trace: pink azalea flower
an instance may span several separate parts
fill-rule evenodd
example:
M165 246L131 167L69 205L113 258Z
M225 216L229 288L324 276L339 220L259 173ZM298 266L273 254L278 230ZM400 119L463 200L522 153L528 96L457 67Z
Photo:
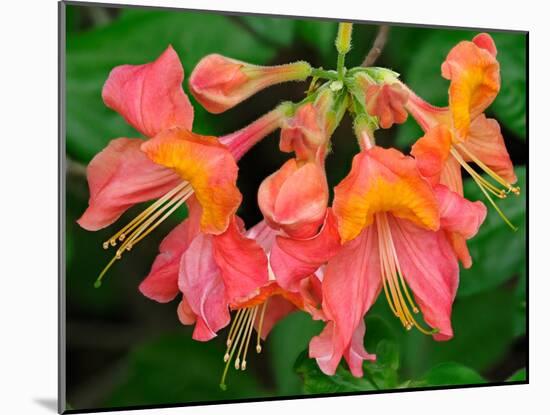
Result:
M112 70L104 86L102 95L106 105L120 113L128 123L149 139L131 138L119 138L111 141L88 165L87 172L90 193L89 206L77 223L87 230L98 230L110 225L134 204L157 199L153 204L104 243L105 249L120 244L115 255L98 278L97 286L111 265L157 227L173 212L193 196L201 207L200 230L207 233L220 234L226 230L241 200L241 196L236 186L237 170L236 160L258 141L277 128L285 115L285 105L282 105L241 130L222 138L208 137L192 133L193 109L182 88L183 68L175 51L170 45L163 54L153 62L141 65L122 65ZM161 301L166 301L173 295L174 289L161 293L150 292L150 296ZM161 248L161 252L171 248L173 237L169 237ZM158 271L161 263L166 272L166 258L153 267ZM189 232L188 226L182 226L177 232ZM174 284L176 273L171 273Z
M412 154L418 161L422 174L444 184L459 194L463 193L462 185L461 166L470 175L497 211L510 226L514 228L490 197L490 193L499 198L504 198L510 193L519 194L520 189L513 185L517 180L498 122L485 116L484 111L495 99L500 89L500 70L495 43L489 34L483 33L476 36L470 41L459 42L449 53L441 67L442 76L450 81L449 90L449 106L444 108L436 107L424 101L403 84L410 94L406 107L425 132L425 136L419 139L413 147ZM474 163L489 176L490 180L486 179L471 167L469 163Z
M367 147L354 157L351 173L335 188L334 210L343 247L327 264L322 285L323 309L327 322L325 330L310 342L310 356L315 358L323 372L330 375L334 374L340 360L344 356L354 376L362 376L362 360L375 358L364 350L362 340L365 330L363 318L383 288L391 310L407 329L414 327L438 340L447 340L453 336L450 315L458 283L458 265L456 256L445 232L457 232L466 238L473 237L486 214L485 207L479 202L472 203L440 184L434 188L419 173L414 159L403 155L396 150L376 147ZM420 310L429 329L424 328L415 316Z

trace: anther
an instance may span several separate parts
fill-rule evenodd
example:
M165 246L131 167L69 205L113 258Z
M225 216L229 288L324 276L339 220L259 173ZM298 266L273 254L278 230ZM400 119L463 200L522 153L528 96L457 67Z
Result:
M247 364L246 360L243 360L242 364L241 365L241 369L243 372L246 368L246 362Z
M240 359L237 357L235 361L235 369L237 369L238 370L240 366Z
M260 354L262 350L262 346L259 344L257 344L256 347L256 351L259 355Z
M109 248L109 242L107 241L105 242L103 242L103 249L105 249L105 250Z
M226 353L223 358L223 361L226 362L228 361L230 357L229 353Z

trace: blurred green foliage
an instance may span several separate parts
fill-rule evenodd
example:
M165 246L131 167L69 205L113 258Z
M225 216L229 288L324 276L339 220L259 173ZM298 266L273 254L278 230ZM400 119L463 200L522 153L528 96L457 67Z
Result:
M366 349L378 355L378 362L365 362L365 378L353 379L343 362L334 377L324 376L305 351L312 336L319 333L323 325L302 314L293 314L274 327L261 355L252 357L247 372L230 371L228 391L217 388L223 367L224 333L206 345L191 340L191 330L178 324L174 304L160 305L144 298L136 288L153 260L159 241L185 212L167 222L127 258L116 263L101 291L92 289L93 281L109 257L100 245L117 227L94 233L84 231L74 223L86 206L87 188L83 175L70 170L67 179L67 269L68 399L74 409L273 396L459 384L525 379L525 370L515 372L525 365L526 257L526 173L526 123L525 34L493 33L501 66L502 90L488 112L502 124L508 148L516 165L522 195L498 203L519 229L513 233L491 208L478 236L468 243L475 265L461 272L461 283L453 312L454 340L441 343L414 331L406 332L391 314L384 298L377 302L367 317ZM334 68L336 22L225 15L217 13L67 6L66 83L67 115L66 153L69 159L85 164L113 138L139 136L119 115L102 105L101 88L112 67L122 64L140 64L154 59L171 43L178 53L188 76L201 57L214 52L258 64L277 64L301 58L328 69ZM376 64L395 69L418 94L436 105L446 105L448 82L440 76L440 65L449 49L458 41L471 39L475 32L456 29L438 29L392 26L386 48ZM284 99L300 98L307 84L290 84L265 90L240 107L214 117L195 103L195 132L206 134L222 134L238 129ZM284 157L277 152L277 142L272 135L242 160L239 183L253 195L260 180L279 166ZM348 119L334 135L334 153L328 160L329 181L333 185L347 173L356 147ZM348 58L349 65L360 65L376 34L377 26L356 24L354 28L353 48ZM379 136L381 145L396 145L406 150L422 133L411 120ZM481 193L469 179L465 181L465 194L473 200L483 200ZM257 217L256 206L241 211L248 225ZM141 210L136 208L124 215L121 224Z

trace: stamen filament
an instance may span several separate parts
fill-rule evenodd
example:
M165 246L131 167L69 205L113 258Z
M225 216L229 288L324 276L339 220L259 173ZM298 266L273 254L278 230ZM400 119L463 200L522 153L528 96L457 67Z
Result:
M484 187L497 197L502 198L506 198L506 192L502 189L500 189L488 181L484 178L471 167L453 147L451 153L459 163L472 177L477 179L481 183L482 183Z
M256 351L258 354L262 352L262 347L260 343L261 339L261 335L262 331L264 318L269 298L263 303L263 304L260 316L257 332L257 336Z
M488 182L481 176L470 167L455 149L451 149L451 152L455 158L468 172L472 177L474 181L482 191L490 203L494 208L502 219L513 231L517 231L518 228L511 223L511 222L502 211L491 197L487 191L494 193L489 187L487 187ZM498 193L496 197L503 198L507 195L503 193ZM518 194L514 190L513 193Z
M497 212L502 219L513 231L517 231L519 229L511 223L511 222L502 211L490 196L479 182L474 178L474 180L478 185L486 197Z
M410 294L401 270L386 213L380 213L376 215L376 222L378 234L378 241L382 278L385 293L389 306L392 311L400 320L404 327L408 330L414 326L421 332L427 335L431 335L437 332L437 329L428 330L422 327L416 320L410 310L415 314L419 312L417 307Z
M246 358L250 341L252 332L254 327L254 323L257 315L258 307L254 307L248 328L248 331L246 335L246 339L244 342L245 345L243 354L242 355L241 370L245 371L246 367Z
M116 260L121 258L124 252L131 250L134 246L148 235L162 223L169 216L185 202L193 193L192 187L187 183L182 183L168 193L143 212L116 234L103 244L104 248L110 245L115 246L117 238L122 241L122 245L118 248L114 256L104 268L96 280L94 284L96 288L101 286L102 279ZM168 210L160 219L157 218Z
M456 145L474 162L486 173L496 181L506 188L508 192L511 192L519 196L520 188L511 184L505 180L491 169L478 158L471 152L462 144L460 143Z
M223 359L226 364L222 376L220 383L220 388L226 390L225 380L228 372L229 366L236 352L237 352L234 366L236 370L245 370L247 362L246 359L251 337L258 311L259 306L252 306L254 307L241 309L237 311L234 321L231 326L226 344L227 348ZM265 302L263 307L265 310Z
M187 193L183 193L180 200L154 224L148 228L147 226L155 220L158 216L157 214L148 221L148 223L133 234L132 233L132 238L126 248L128 250L130 250L132 246L139 242L155 229L169 216L185 202L193 194L193 190L188 190ZM164 209L160 211L159 210L158 214L163 213ZM143 232L141 236L138 235ZM147 230L145 232L144 231L147 228Z
M155 210L161 205L185 187L189 185L186 181L171 190L166 194L138 215L114 235L105 242L104 242L103 246L106 250L109 245L114 246L116 245L117 240L122 241L124 240L126 234L128 233L137 226L144 220Z

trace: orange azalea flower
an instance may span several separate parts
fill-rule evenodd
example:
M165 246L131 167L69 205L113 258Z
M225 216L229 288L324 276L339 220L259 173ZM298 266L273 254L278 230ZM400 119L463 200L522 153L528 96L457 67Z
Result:
M427 180L420 175L415 160L393 149L384 149L367 145L354 158L351 171L335 189L333 207L343 245L341 250L328 261L322 284L323 299L322 308L327 321L324 331L310 342L310 356L315 358L323 372L332 376L343 356L355 376L362 376L362 360L374 358L363 349L362 338L365 330L363 318L382 289L394 314L407 329L416 327L425 334L432 334L436 340L446 340L453 336L450 314L458 283L458 261L445 232L456 232L466 238L473 237L485 216L485 206L479 202L472 203L440 184L434 189ZM430 329L424 328L414 315L421 312Z
M259 354L262 350L261 339L265 340L275 323L293 311L300 310L308 312L315 318L322 318L321 312L317 308L321 297L319 280L314 274L302 282L299 292L290 292L281 288L269 263L269 258L275 239L275 231L269 227L265 221L261 221L244 235L235 232L236 228L231 228L223 235L214 237L214 257L225 285L226 299L232 309L237 310L228 334L225 353L223 359L226 363L220 385L225 390L225 381L230 363L234 362L235 369L245 370L247 366L247 355L254 327L257 332L255 351ZM186 253L182 259L182 268L180 276L180 286L184 289L181 278L185 275L186 258L190 258L191 262L195 262L196 255ZM193 297L205 298L192 292ZM200 284L208 284L200 277ZM239 258L239 263L235 262L234 258Z
M500 77L496 46L488 34L483 33L478 35L471 41L462 41L450 51L441 68L443 77L450 80L448 108L439 108L428 104L407 88L410 94L406 107L426 133L412 148L412 153L418 161L420 172L435 182L441 182L459 194L463 193L460 167L469 173L498 212L509 225L513 227L488 194L503 198L510 193L519 194L519 188L513 185L517 179L497 121L486 118L483 112L494 100L500 89ZM491 178L493 182L484 178L470 166L468 162L473 162Z
M220 139L198 135L191 132L193 120L193 108L182 88L183 68L174 49L170 45L156 61L141 65L124 65L114 68L105 83L102 94L105 104L121 114L127 122L149 139L121 138L113 140L88 165L87 172L90 194L89 205L78 222L84 229L97 230L110 225L134 204L157 199L153 204L105 242L103 247L118 246L116 254L99 276L96 285L100 286L103 276L113 263L145 237L194 194L201 207L200 231L215 234L224 233L242 199L236 186L237 170L236 160L253 145L278 127L285 114L285 106L282 105L241 130ZM166 301L175 291L175 275L172 271L172 289L150 294L161 301Z

